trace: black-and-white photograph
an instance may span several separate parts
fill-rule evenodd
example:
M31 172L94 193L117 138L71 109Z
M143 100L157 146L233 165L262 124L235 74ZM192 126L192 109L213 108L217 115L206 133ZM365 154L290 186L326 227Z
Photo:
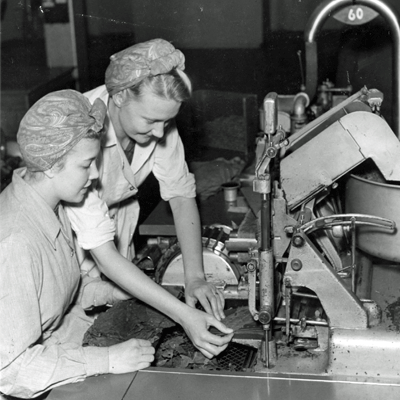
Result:
M0 400L222 400L396 400L400 393L400 1L391 0L1 0L0 171Z

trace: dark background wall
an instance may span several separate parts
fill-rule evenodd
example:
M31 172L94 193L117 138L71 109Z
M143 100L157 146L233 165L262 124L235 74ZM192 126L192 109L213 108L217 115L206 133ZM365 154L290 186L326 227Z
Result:
M75 21L82 22L86 30L87 68L85 87L91 88L103 83L104 72L110 55L134 43L156 37L161 37L171 41L185 53L187 69L196 89L213 89L257 94L259 101L270 91L276 91L281 94L297 93L302 82L298 52L302 52L302 61L304 65L304 29L311 14L321 0L184 0L117 0L82 0L83 12L74 14ZM368 24L356 27L341 24L332 18L327 22L318 38L319 68L318 81L329 79L339 85L352 84L356 91L364 85L381 89L386 95L385 107L390 109L392 80L392 38L384 20L379 17ZM46 55L42 6L47 0L2 0L7 6L2 15L1 38L1 66L10 65L18 70L26 65L37 65L38 70L46 65ZM395 8L400 9L400 3L396 0L386 0ZM63 0L51 0L57 3Z

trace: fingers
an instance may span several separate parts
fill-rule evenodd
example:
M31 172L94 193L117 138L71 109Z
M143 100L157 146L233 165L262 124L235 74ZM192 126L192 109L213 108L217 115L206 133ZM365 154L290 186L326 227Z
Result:
M195 293L199 302L207 313L213 315L219 321L225 318L224 309L225 301L223 293L221 289L216 288L214 284L208 283L203 286L202 291ZM188 300L186 304L189 304Z
M204 355L208 358L213 358L213 357L218 355L223 351L225 350L228 345L228 343L225 344L220 346L217 346L206 342L201 346L196 347L202 352L203 356Z
M213 333L208 332L208 335L203 337L203 341L211 344L212 345L219 347L227 345L231 340L233 336L233 332L230 333L222 336L211 334Z
M152 346L151 342L149 340L141 339L131 339L137 342L137 344L141 346L142 347L149 347L153 349L154 350L154 348Z
M219 320L223 319L225 318L224 309L225 301L223 293L224 292L220 289L215 288L215 291L213 292L213 296L210 301L211 303L212 310L212 314Z
M149 367L154 360L155 349L148 340L138 339L130 339L130 340L109 347L109 372L115 374L126 373Z
M212 295L202 295L198 297L198 299L204 310L207 314L213 315L213 310L211 300L214 296Z
M227 327L213 317L209 315L204 314L207 320L208 326L215 326L224 333L227 333L223 336L213 335L208 329L201 330L197 330L197 336L195 336L193 342L198 349L207 357L210 358L219 354L227 347L233 336L233 330Z
M225 315L223 311L224 307L225 301L222 290L221 289L217 289L213 284L212 287L208 295L208 300L211 305L212 312L207 312L210 314L214 315L216 319L220 321L221 320L225 318Z
M141 361L137 364L140 365L142 363L148 364L147 365L149 367L154 360L154 354L144 355L144 353L141 357Z
M154 360L155 349L152 347L143 347L141 350L141 356L144 361L150 361L150 362Z
M140 339L138 340L139 344L141 352L140 358L140 362L138 362L138 369L141 369L146 368L151 365L152 362L154 361L155 349L151 344L149 341ZM143 364L147 365L142 367L141 365L145 365Z
M198 348L201 353L206 357L210 359L214 357L214 356L218 354L214 354L202 348Z
M226 315L223 312L223 310L225 306L225 299L224 294L222 289L217 289L217 291L221 305L223 315L224 314L224 318L225 316Z
M233 329L230 328L226 326L226 325L221 322L217 320L216 322L215 320L210 322L210 326L214 326L216 328L221 332L228 335L234 332Z
M140 348L141 356L141 360L143 361L150 362L154 361L155 348L152 345L150 341L142 339L133 339L137 342L136 343Z
M151 362L140 362L142 363L138 363L136 371L137 370L139 370L147 368L151 366Z
M190 295L188 290L185 294L185 300L186 304L193 308L197 307L196 306L196 303L199 302L207 314L213 315L213 309L211 303L212 299L215 297L213 293L208 288L208 292L205 292L204 288L200 290L195 290L193 296ZM217 314L216 318L220 316L218 315Z
M192 297L187 294L186 293L185 300L186 304L193 308L195 308L197 300L196 299Z

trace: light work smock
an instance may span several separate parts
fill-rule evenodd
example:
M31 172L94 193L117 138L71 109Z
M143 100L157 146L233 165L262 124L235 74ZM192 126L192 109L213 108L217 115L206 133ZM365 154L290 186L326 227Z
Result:
M140 208L136 195L139 187L152 171L160 185L160 191L162 199L167 201L175 197L195 198L196 194L194 175L189 172L185 159L184 148L175 124L171 126L169 130L161 140L154 138L144 145L136 144L131 165L130 166L117 137L108 113L105 122L106 135L102 143L101 153L98 158L99 176L97 187L92 189L88 194L83 204L78 207L68 207L67 212L77 236L78 245L83 249L89 250L97 247L111 240L115 239L117 247L122 256L132 260L135 254L132 240L137 225ZM109 95L104 85L84 94L93 102L98 97L108 105ZM94 277L98 272L93 261L80 253L81 270Z
M80 291L80 272L74 249L71 227L62 206L59 207L59 218L37 192L22 179L26 169L14 170L13 181L0 195L0 345L0 392L14 396L26 398L36 396L56 386L84 380L87 376L109 372L108 348L82 347L83 335L93 322L75 301ZM87 296L99 295L102 299L98 298L99 304L108 302L112 293L112 286L99 280L99 289L81 293L81 297L86 304L94 304L96 298L88 299ZM93 288L94 279L88 287Z

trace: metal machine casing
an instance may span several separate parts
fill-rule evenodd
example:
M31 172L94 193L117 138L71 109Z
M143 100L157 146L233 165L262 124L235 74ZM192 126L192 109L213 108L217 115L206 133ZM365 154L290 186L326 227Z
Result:
M284 191L289 208L292 209L306 201L350 171L368 158L372 159L387 180L400 180L400 143L384 120L371 112L357 111L344 116L321 132L315 137L290 154L281 161L281 184Z

